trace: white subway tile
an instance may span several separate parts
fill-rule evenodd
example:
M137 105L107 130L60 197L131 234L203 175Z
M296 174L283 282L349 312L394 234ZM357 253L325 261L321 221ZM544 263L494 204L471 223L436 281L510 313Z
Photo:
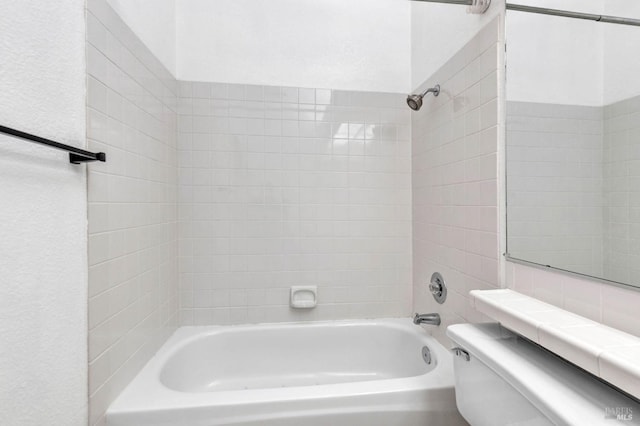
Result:
M438 271L443 274L456 303L438 306L427 292L414 287L413 305L416 311L442 310L443 324L484 319L482 315L466 303L466 293L471 289L494 288L499 285L498 192L498 164L496 154L498 147L498 132L497 78L498 62L497 54L498 27L496 22L484 30L480 40L473 40L457 53L431 78L419 87L426 88L438 83L446 96L426 100L420 112L411 113L411 129L406 131L396 126L396 141L404 140L410 133L412 157L411 175L413 254L413 280L426 283L432 273ZM441 332L435 336L448 346L447 337ZM535 330L537 326L529 324L530 329ZM390 132L386 137L394 137Z
M143 357L150 357L161 342L156 336L177 326L178 307L177 298L178 276L177 263L159 251L177 252L177 224L174 215L176 200L177 167L173 158L177 158L175 134L166 131L176 126L176 98L157 74L157 65L126 26L106 4L97 9L106 14L97 20L90 15L88 22L87 70L90 75L88 82L88 136L94 140L92 147L107 152L109 162L89 173L89 258L92 265L89 276L91 329L89 333L91 390L90 405L92 419L99 422L108 404L137 371L131 360L143 353L136 352L141 345L146 344ZM191 96L191 83L180 85L182 95ZM183 130L192 130L190 121L181 125ZM152 317L157 320L142 325L143 319ZM191 113L191 102L188 108L182 105L182 112ZM135 359L136 366L142 365L146 359ZM145 335L133 330L142 328L149 332ZM150 153L151 159L140 157L141 153ZM120 384L112 389L114 380Z
M298 102L298 89L296 88L286 87L282 87L281 90L281 99L283 103L292 103L297 104Z

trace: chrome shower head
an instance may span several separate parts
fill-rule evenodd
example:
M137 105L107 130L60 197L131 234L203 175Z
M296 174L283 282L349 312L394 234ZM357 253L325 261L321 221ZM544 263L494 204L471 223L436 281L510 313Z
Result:
M440 87L441 86L437 85L432 88L429 88L419 95L415 94L408 95L406 101L408 105L412 110L416 111L420 110L423 103L423 97L427 94L432 92L434 96L438 96L440 92Z
M415 111L417 111L421 108L422 104L422 100L423 96L419 95L412 94L407 97L407 103L410 108Z

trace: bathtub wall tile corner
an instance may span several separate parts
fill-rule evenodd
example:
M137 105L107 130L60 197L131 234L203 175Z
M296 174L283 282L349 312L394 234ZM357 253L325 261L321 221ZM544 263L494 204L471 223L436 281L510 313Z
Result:
M89 419L91 425L105 424L104 413L111 402L137 373L178 324L177 215L176 81L138 39L104 0L92 0L87 3L87 137L89 149L107 153L107 163L92 163L88 168L89 268Z
M449 324L482 321L483 315L474 310L468 295L470 290L497 288L501 286L501 261L499 191L499 142L502 130L498 97L502 57L499 20L498 16L456 54L438 71L423 83L420 88L441 84L442 92L437 98L426 97L422 109L412 114L413 281L413 307L416 312L440 312L443 322L441 326L432 329L433 335L448 347L449 341L444 332ZM431 274L437 271L443 275L449 289L448 300L442 306L436 303L427 289Z

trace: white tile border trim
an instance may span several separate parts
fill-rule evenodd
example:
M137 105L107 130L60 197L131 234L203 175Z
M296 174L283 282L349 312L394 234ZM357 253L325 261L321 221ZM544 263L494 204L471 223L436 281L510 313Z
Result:
M474 290L470 292L471 302L476 310L498 321L505 327L520 334L639 399L640 397L640 338L577 315L552 305L508 289Z

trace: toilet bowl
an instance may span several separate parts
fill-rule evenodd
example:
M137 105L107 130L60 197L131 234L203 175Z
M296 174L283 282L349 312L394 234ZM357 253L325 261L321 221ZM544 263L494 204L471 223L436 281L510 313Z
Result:
M459 324L448 327L447 334L455 344L454 354L455 389L457 406L463 417L473 426L523 425L532 426L555 425L640 425L640 402L552 353L495 323L480 324Z

